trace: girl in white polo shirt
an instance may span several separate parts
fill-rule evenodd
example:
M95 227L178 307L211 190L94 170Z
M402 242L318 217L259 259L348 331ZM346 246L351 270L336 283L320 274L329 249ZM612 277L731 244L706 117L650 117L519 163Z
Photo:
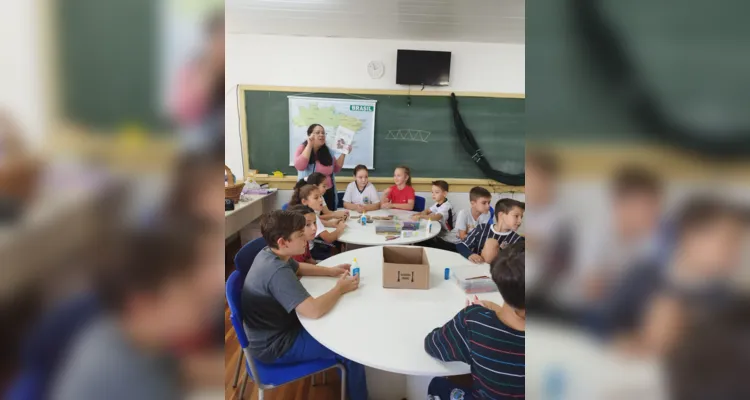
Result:
M354 174L355 180L348 185L343 198L344 208L360 212L371 211L376 210L380 208L380 202L377 191L373 184L369 182L369 174L366 166L359 164L354 169Z

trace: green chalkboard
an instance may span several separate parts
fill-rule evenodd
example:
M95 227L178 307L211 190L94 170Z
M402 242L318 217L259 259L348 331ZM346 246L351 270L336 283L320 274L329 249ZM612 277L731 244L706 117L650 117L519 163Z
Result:
M62 117L69 121L87 126L98 132L111 132L128 123L137 123L152 131L163 127L164 123L159 116L159 42L158 27L160 2L152 0L63 0L55 2L55 31L57 70Z
M374 170L370 171L371 176L392 176L394 168L400 164L408 164L414 177L453 178L484 178L483 174L460 144L453 122L449 96L411 96L411 104L407 105L407 95L370 95L324 94L316 93L310 97L341 98L366 98L377 100L375 125ZM459 97L459 108L466 124L472 132L494 169L510 173L521 173L524 169L525 132L524 127L524 98ZM288 96L299 93L287 92L244 90L244 94L250 164L250 168L266 174L278 170L288 174L297 173L289 164L289 123ZM408 129L429 132L426 142L389 139L389 132Z

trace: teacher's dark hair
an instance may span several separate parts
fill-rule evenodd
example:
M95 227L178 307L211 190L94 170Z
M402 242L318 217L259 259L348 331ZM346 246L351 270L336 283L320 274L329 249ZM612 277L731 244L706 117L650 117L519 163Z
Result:
M313 150L310 155L309 164L313 164L316 160L321 162L320 163L325 166L331 166L333 163L333 158L328 147L325 143L317 152L317 153ZM308 137L312 134L313 130L317 127L325 128L319 124L313 124L308 127L307 132ZM303 146L307 145L308 141L307 140L303 142Z

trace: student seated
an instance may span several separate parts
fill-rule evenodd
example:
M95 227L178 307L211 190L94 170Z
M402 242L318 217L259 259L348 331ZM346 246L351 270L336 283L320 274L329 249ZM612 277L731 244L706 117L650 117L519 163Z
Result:
M495 219L498 223L492 224L488 223L479 225L467 236L466 240L457 245L457 251L470 260L475 263L491 263L495 258L501 249L522 239L521 235L516 232L520 227L524 212L525 207L524 203L513 199L504 198L498 201L495 206Z
M321 210L316 212L323 221L328 221L333 219L340 220L348 217L349 211L345 210L330 210L326 202L324 194L328 189L326 176L321 173L315 172L300 180L296 183L295 188L310 184L315 186L319 189L323 203Z
M386 209L391 209L391 208L410 211L414 210L415 198L415 192L412 186L410 169L406 166L397 166L394 172L394 185L384 191L381 203L381 208Z
M460 210L457 215L455 226L456 235L460 241L465 240L475 227L481 224L487 224L492 220L492 216L490 212L491 195L489 191L482 187L474 187L469 191L470 206L470 210Z
M362 213L368 211L376 210L380 208L380 202L377 191L373 184L369 182L369 174L366 166L359 164L354 169L354 173L355 181L350 183L347 187L343 198L344 208Z
M442 180L432 181L432 198L436 202L427 210L413 215L412 219L416 221L424 218L433 221L439 221L441 228L440 233L434 238L423 243L424 246L437 248L454 252L456 252L456 245L459 241L454 232L454 216L452 204L447 199L449 187L448 183Z
M668 262L664 264L655 259L634 266L588 318L589 327L607 339L613 340L616 347L629 353L661 355L670 351L685 320L692 314L713 312L725 306L731 297L733 276L741 264L743 248L748 232L748 210L718 199L698 197L690 200L680 212L677 222L677 233L674 251Z
M323 222L317 214L324 207L323 202L323 198L317 186L307 184L295 187L289 206L304 205L309 207L316 212L316 236L311 253L314 260L323 260L331 256L339 238L346 228L346 224L345 220L333 219ZM328 231L324 227L335 227L335 231Z
M443 326L435 329L425 337L424 344L425 351L433 357L445 361L459 361L470 365L472 377L472 388L461 387L441 377L433 378L428 389L428 396L437 396L441 399L491 399L523 397L525 392L525 252L523 243L516 243L511 245L500 254L491 267L491 275L504 300L504 304L500 305L487 301L480 301L465 308Z
M209 323L224 289L216 277L224 247L222 242L223 228L204 220L188 216L180 216L179 220L167 222L133 234L124 241L123 248L128 250L116 264L97 271L94 283L97 297L105 308L104 312L83 326L66 353L66 358L60 362L53 385L50 389L50 398L58 400L79 399L184 399L182 383L191 381L178 368L175 344L189 342L204 335L206 330L215 327Z
M296 255L292 257L295 260L300 264L301 268L300 270L304 270L307 265L314 265L318 262L311 256L311 251L314 246L314 240L318 233L317 230L318 228L316 216L315 212L310 207L303 205L297 205L288 208L287 211L298 213L304 216L306 221L305 230L305 238L308 242L308 246L305 248L305 252L300 255ZM342 264L337 266L345 269L349 269L351 265L349 264Z
M274 211L263 216L261 220L261 232L268 246L257 255L246 277L242 291L242 307L243 319L247 327L250 353L261 362L272 364L293 363L334 357L345 364L347 372L346 380L348 397L353 400L367 400L367 390L364 367L338 355L317 342L302 326L296 314L312 319L320 318L333 308L343 295L358 288L359 276L351 277L348 268L335 267L329 268L312 265L301 265L291 257L303 254L308 243L305 237L305 217L298 213L287 211ZM338 277L334 287L326 293L318 297L311 296L297 278L298 273L303 276L314 275Z

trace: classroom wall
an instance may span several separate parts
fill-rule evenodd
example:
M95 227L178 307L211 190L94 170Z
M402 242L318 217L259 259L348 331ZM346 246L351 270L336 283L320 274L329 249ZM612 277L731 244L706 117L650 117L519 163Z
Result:
M20 127L24 138L32 145L41 144L46 122L45 118L49 115L48 106L43 78L41 37L43 32L42 21L42 14L37 1L9 1L3 3L0 13L0 48L3 52L0 64L0 111L8 111Z
M407 90L406 86L395 84L397 49L452 51L451 85L430 90L512 93L525 93L525 45L481 43L412 41L367 39L282 36L244 34L226 34L226 74L227 96L225 158L228 166L234 171L242 171L242 158L237 100L237 84L303 87L331 87L351 89ZM372 60L382 61L385 67L385 75L380 79L371 79L367 73L367 65Z

